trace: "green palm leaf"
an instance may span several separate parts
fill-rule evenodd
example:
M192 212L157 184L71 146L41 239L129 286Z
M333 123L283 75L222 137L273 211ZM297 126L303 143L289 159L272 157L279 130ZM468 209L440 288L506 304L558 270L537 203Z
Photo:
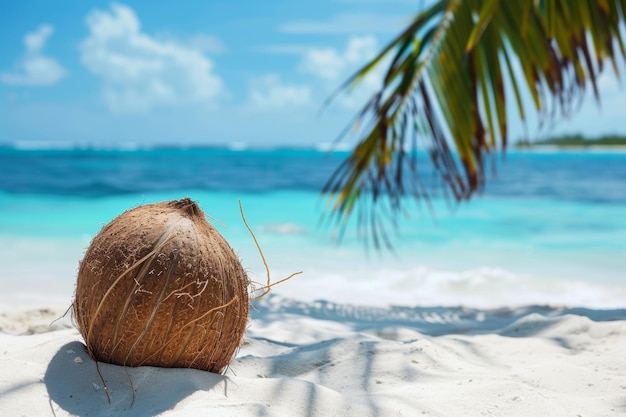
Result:
M375 246L391 244L384 227L403 211L407 196L429 200L419 176L415 149L419 145L427 150L435 170L455 201L468 199L485 185L486 158L498 149L505 149L508 143L506 90L513 91L512 102L522 120L527 114L522 98L525 93L531 97L536 111L542 116L569 115L576 100L590 88L598 100L597 80L607 58L618 76L617 54L626 55L620 27L624 22L626 2L622 0L440 0L416 16L407 28L375 57L341 86L339 92L352 87L384 62L389 62L381 87L358 113L352 130L360 140L351 154L336 170L323 189L328 198L328 212L342 229L355 210L363 236L370 236Z

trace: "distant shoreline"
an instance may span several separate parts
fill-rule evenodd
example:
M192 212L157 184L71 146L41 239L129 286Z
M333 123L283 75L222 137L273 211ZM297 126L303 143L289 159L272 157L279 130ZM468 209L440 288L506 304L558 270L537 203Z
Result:
M626 152L626 145L563 145L543 144L538 145L522 146L516 146L514 150L522 152L526 151L530 152L535 151L539 152L543 151L580 152L590 151L591 152L610 152L621 153Z
M564 144L542 143L537 143L535 144L521 144L515 145L517 149L549 148L562 149L621 149L626 149L626 144L613 144L609 145L599 144L583 144L579 145L571 144Z
M515 148L520 149L544 148L573 149L622 149L626 148L626 137L611 136L607 136L594 139L585 138L581 136L566 136L562 137L552 138L535 142L523 141L517 143Z

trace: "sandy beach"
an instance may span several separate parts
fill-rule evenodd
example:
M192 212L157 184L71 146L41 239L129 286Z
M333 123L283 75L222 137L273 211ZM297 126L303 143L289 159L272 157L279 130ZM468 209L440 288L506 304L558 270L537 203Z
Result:
M99 369L106 383L110 404L94 361L87 355L84 344L68 316L49 324L64 313L63 307L3 311L0 315L0 416L325 416L607 416L626 415L626 309L602 310L532 306L522 308L476 309L448 307L373 307L339 304L325 301L301 302L273 295L255 303L244 344L224 376L192 369L168 369L149 367L129 368L99 363Z
M619 75L626 73L625 47L626 0L578 2L325 0L312 2L206 1L75 1L60 8L55 1L3 2L0 58L0 415L7 417L626 417L626 96ZM140 364L202 368L167 368Z

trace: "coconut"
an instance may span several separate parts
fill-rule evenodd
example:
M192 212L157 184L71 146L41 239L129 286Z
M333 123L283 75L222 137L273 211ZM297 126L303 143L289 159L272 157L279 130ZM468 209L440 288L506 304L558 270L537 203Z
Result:
M91 242L79 267L73 310L77 327L85 341L90 356L98 361L127 366L152 365L150 366L193 368L221 373L231 361L241 341L247 325L249 305L248 294L249 280L236 254L215 228L207 222L202 211L194 201L184 199L141 206L125 212L103 227Z

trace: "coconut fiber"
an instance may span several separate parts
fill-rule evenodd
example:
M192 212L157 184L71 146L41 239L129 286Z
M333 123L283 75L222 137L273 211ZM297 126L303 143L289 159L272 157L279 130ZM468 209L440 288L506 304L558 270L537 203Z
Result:
M153 366L194 368L221 373L230 362L242 340L248 318L248 279L236 254L214 227L206 221L204 214L195 202L185 199L141 206L125 212L103 227L91 243L79 267L73 310L76 324L86 343L89 354L98 361L127 366L149 365Z

